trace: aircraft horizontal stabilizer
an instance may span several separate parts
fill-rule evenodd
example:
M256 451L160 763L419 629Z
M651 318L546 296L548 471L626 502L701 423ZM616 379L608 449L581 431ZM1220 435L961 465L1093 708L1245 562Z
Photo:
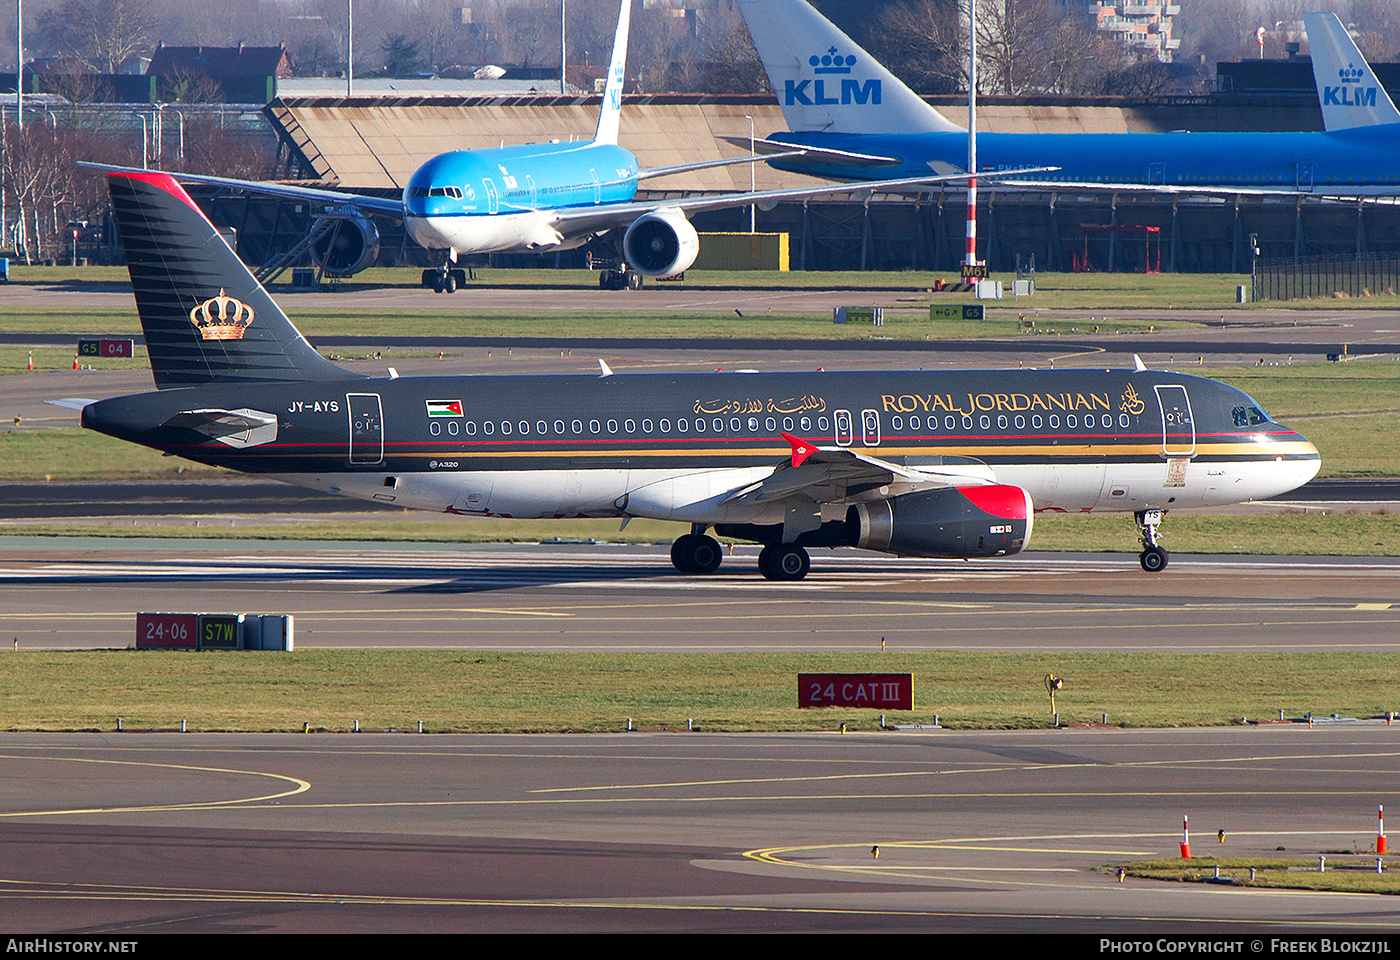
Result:
M44 401L47 404L73 410L80 410L96 401L85 398L61 398L57 399Z
M638 181L665 176L712 168L756 162L753 156L746 155L741 157L735 157L662 167L640 169L637 174ZM804 155L809 151L790 148L773 155L765 155L763 151L756 151L755 155L763 160ZM744 138L742 145L746 150L749 142Z
M235 410L203 409L181 412L165 420L160 426L190 429L232 447L243 448L261 445L277 439L278 419L275 415L246 408L240 408Z
M801 145L775 140L757 139L753 141L754 152L766 160L778 159L784 156L800 155L809 160L854 166L872 167L877 166L897 166L902 162L900 158L855 152L830 148ZM748 138L733 136L725 136L718 138L747 150L750 144Z

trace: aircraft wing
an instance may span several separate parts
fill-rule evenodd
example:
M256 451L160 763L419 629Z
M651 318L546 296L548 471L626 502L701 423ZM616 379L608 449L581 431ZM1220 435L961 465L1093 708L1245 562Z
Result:
M967 173L887 180L868 180L811 187L739 193L727 193L660 201L602 204L589 207L560 209L552 212L551 222L563 234L576 236L588 232L605 230L625 224L638 217L659 209L679 210L688 213L842 193L863 192L898 192L923 187L933 187L946 182L968 180ZM1003 171L979 176L979 180L1051 171L1059 168L1045 167Z
M922 487L978 485L995 481L990 469L969 464L948 469L908 467L843 448L818 446L812 442L784 433L784 437L792 447L792 455L769 476L760 481L735 490L725 498L724 503L762 503L802 496L818 501L830 496L818 496L818 489L839 486L848 491L853 487L872 488L894 484L911 484Z
M402 219L403 205L400 199L380 198L345 192L278 183L169 172L167 175L180 182L205 184L304 201L339 206L349 206L363 212L387 215ZM157 171L79 161L78 166L105 172L130 173L162 173Z

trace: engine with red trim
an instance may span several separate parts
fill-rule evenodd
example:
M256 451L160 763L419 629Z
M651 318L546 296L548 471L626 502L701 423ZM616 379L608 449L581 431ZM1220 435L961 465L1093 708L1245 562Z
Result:
M1001 484L938 488L851 506L845 519L849 545L904 556L953 558L1008 556L1022 551L1029 542L1033 518L1033 507L1029 492L1017 486Z

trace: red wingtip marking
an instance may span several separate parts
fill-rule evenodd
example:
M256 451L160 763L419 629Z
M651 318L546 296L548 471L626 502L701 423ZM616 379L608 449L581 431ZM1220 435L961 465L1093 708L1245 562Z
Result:
M182 201L195 210L199 211L200 209L176 180L169 175L158 171L123 171L109 173L108 177L124 177L141 181L164 190Z
M782 433L781 435L792 447L792 467L798 467L807 459L818 451L817 445L810 441L804 440L787 433Z

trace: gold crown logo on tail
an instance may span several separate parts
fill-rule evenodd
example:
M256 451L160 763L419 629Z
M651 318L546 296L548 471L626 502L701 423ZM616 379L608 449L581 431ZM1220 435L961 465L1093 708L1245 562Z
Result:
M226 295L225 290L221 287L220 294L197 305L190 311L189 318L204 340L231 340L242 339L247 328L253 322L255 315L251 307L236 299Z

